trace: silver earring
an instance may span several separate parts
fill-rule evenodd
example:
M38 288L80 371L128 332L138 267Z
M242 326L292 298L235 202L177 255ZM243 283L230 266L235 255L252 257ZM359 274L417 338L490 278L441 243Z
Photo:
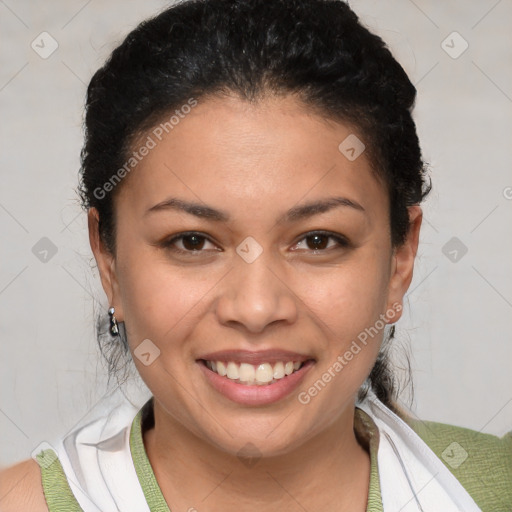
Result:
M115 311L115 307L111 307L110 309L109 307L108 313L110 317L110 333L114 336L118 336L119 334L119 327L116 319L114 315Z

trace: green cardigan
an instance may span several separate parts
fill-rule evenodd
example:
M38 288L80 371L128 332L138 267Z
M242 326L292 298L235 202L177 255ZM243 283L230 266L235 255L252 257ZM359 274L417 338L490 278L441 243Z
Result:
M461 427L434 422L415 420L400 411L399 416L422 438L465 488L483 512L512 512L512 431L500 438ZM45 498L50 512L83 512L72 492L60 462L52 450L45 450L35 457L40 464L42 482ZM158 484L144 447L141 425L142 407L133 420L130 435L130 446L135 469L151 512L170 512ZM367 449L370 454L371 464L367 512L384 512L381 497L377 461L378 440L376 424L362 409L356 408L354 425L357 438ZM51 459L55 459L54 463L44 464Z

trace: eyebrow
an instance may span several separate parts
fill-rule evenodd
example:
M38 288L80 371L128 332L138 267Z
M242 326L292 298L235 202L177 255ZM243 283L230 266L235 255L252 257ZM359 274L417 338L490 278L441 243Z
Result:
M348 207L361 212L365 212L364 207L356 201L343 197L331 197L320 200L293 207L278 219L277 224L294 222L317 215L338 207ZM205 219L220 222L226 222L230 220L230 216L226 211L215 209L206 205L187 201L177 198L171 197L153 206L146 211L144 215L160 211L172 210L183 211L194 216Z

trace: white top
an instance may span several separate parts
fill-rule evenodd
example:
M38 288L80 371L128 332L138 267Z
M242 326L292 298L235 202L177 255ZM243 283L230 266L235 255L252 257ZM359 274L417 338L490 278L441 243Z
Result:
M150 512L134 466L129 443L131 423L145 401L139 406L130 402L118 387L112 394L107 396L95 406L87 416L63 438L55 442L52 448L56 451L72 491L84 512ZM379 430L378 463L382 502L385 512L482 512L460 483L429 447L408 425L381 402L370 390L367 397L356 405L372 418Z

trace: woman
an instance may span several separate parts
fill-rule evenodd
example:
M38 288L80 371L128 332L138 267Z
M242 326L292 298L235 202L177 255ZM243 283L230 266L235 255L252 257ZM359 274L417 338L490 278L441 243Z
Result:
M6 510L162 511L271 510L399 511L512 511L512 436L500 438L449 425L414 420L400 409L386 355L412 276L422 216L420 203L429 191L412 113L416 90L380 38L366 30L344 2L323 0L204 0L181 2L135 28L92 79L88 89L80 192L88 215L90 240L109 306L109 331L120 349L128 351L153 397L139 410L113 398L54 447L37 454L37 473L30 462L7 475L5 483L21 479L20 468L30 475L26 487L18 486Z

